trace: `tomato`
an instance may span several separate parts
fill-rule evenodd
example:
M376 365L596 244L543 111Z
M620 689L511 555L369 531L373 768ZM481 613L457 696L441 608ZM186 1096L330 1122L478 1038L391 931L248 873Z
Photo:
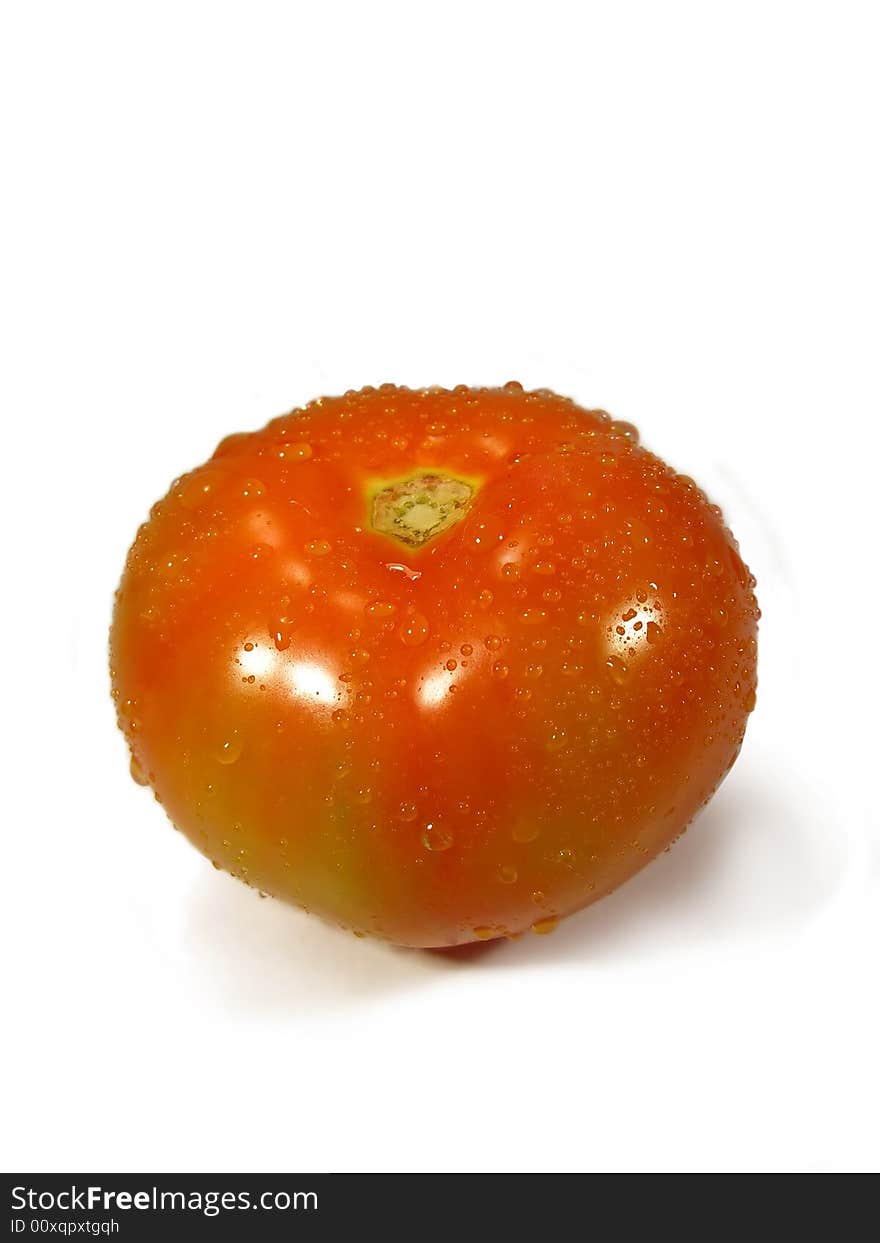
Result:
M117 595L111 634L112 687L137 780L151 785L173 823L218 866L265 892L307 908L354 931L413 946L441 946L552 929L559 918L612 891L680 835L737 759L755 697L757 609L751 576L719 511L694 484L640 446L635 428L546 391L527 392L513 382L500 389L411 390L388 385L321 400L272 421L261 431L227 437L206 464L176 480L136 535Z

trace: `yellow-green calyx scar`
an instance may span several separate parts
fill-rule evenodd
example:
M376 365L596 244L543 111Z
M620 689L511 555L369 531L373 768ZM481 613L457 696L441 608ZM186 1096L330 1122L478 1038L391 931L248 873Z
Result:
M426 472L381 486L372 496L371 525L375 531L391 536L409 548L420 548L437 535L451 527L464 517L476 492L476 484L442 473Z

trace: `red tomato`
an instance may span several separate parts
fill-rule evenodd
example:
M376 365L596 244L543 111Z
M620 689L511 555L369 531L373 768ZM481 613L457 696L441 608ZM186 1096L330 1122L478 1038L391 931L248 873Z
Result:
M118 591L111 636L113 690L137 779L150 784L172 820L214 863L259 888L353 929L411 946L440 946L552 928L559 918L610 892L680 835L735 762L755 698L757 609L750 575L718 510L694 484L639 446L636 429L543 390L530 393L511 383L502 389L409 390L388 385L315 402L253 433L229 436L206 464L177 480L137 535Z

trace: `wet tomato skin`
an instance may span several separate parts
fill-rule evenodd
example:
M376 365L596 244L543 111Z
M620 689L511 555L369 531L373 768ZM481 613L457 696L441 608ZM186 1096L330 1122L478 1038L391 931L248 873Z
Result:
M152 786L173 823L216 864L252 885L352 929L406 945L440 946L552 928L559 918L610 892L679 836L736 760L755 696L757 611L752 579L720 514L695 484L640 447L635 429L543 390L502 389L408 390L388 385L311 403L256 432L227 437L207 463L177 480L136 535L117 595L111 633L112 690L137 779Z

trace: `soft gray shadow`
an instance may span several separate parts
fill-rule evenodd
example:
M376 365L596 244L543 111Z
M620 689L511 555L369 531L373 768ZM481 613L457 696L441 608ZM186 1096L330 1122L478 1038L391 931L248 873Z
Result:
M367 938L358 938L314 916L273 899L261 899L257 893L222 873L201 876L193 890L185 934L186 946L202 998L223 1010L251 1014L310 1014L365 1005L384 996L427 984L457 968L455 959L392 946Z

